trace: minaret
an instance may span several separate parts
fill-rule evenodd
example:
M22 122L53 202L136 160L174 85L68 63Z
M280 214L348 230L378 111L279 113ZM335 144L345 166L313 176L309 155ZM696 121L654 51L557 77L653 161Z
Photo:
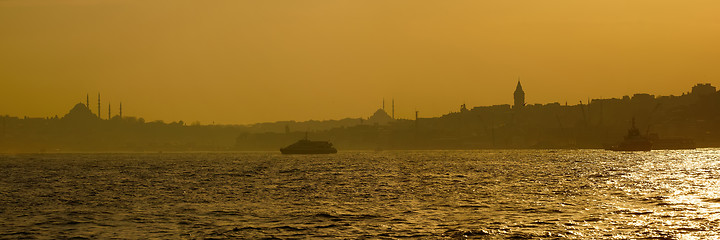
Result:
M98 93L98 112L97 114L98 118L102 119L101 118L101 106L100 93Z
M520 82L518 78L518 81L515 92L514 93L514 102L513 109L519 109L525 106L525 94L523 90Z
M109 102L108 107L108 120L111 119L111 105Z
M90 110L89 99L89 94L86 94L86 106L88 109L89 110Z
M418 127L418 116L419 112L416 108L415 113L415 119L414 123L416 128Z
M383 101L382 108L384 112L385 110L385 101L383 97Z
M122 120L122 102L120 102L119 109L119 116Z
M394 120L395 119L394 112L395 111L394 104L394 97L392 100L392 119Z

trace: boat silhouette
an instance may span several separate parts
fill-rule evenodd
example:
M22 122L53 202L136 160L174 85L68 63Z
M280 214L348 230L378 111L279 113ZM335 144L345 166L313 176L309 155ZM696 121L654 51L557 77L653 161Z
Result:
M327 141L312 141L307 138L307 132L305 138L298 141L286 147L280 149L282 154L328 154L337 153L337 149L335 149L331 143Z
M605 148L606 150L619 151L648 151L652 150L653 143L646 137L641 135L639 130L635 124L635 117L632 120L632 125L628 132L623 141L615 145L607 146Z

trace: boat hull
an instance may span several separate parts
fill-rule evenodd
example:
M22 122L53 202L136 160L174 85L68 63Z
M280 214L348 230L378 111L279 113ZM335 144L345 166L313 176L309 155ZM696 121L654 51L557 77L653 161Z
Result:
M670 139L658 139L653 141L653 150L674 150L691 149L695 149L696 147L694 142L692 139L684 138L672 138Z
M615 147L611 147L605 148L605 150L618 151L632 152L633 151L651 151L652 149L653 148L640 147L626 148L628 147L622 148L624 147L619 147L613 146Z
M335 148L325 149L290 149L282 148L280 150L282 154L333 154L338 152Z
M330 142L326 141L311 141L306 138L301 140L300 140L295 143L288 146L280 149L282 154L328 154L337 153L337 151Z
M619 151L651 151L653 147L653 146L652 142L648 141L644 141L640 140L642 141L626 141L614 146L609 146L605 148L606 150Z

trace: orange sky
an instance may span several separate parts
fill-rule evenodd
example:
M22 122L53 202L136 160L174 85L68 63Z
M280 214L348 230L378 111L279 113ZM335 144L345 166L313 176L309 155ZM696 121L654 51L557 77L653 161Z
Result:
M285 120L319 120L370 116L385 101L395 97L397 117L412 118L416 108L422 117L438 116L458 109L463 102L475 106L511 103L517 77L521 79L528 103L568 102L573 105L588 98L617 97L639 92L665 95L686 93L695 83L704 82L720 85L720 2L713 0L664 1L660 0L461 0L437 1L415 0L264 0L260 1L222 0L205 1L163 0L1 0L0 5L0 114L37 117L63 115L89 92L95 112L98 92L102 94L104 117L110 100L116 114L118 102L123 101L124 114L155 120L237 124Z

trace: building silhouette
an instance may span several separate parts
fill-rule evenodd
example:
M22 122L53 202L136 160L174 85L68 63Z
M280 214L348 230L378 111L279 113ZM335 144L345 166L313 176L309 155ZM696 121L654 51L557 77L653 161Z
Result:
M394 120L384 109L378 109L372 116L368 118L368 123L373 124L378 124L385 125Z
M518 79L517 87L516 85L516 89L514 92L514 102L513 109L519 109L525 106L525 94L522 88L520 81Z
M708 83L704 83L706 84L696 84L696 85L692 87L692 89L691 93L697 95L707 95L711 94L716 93L716 88L710 84Z
M91 112L90 108L89 108L85 105L81 103L77 103L62 119L64 119L72 121L84 121L93 120L97 119L97 116Z

